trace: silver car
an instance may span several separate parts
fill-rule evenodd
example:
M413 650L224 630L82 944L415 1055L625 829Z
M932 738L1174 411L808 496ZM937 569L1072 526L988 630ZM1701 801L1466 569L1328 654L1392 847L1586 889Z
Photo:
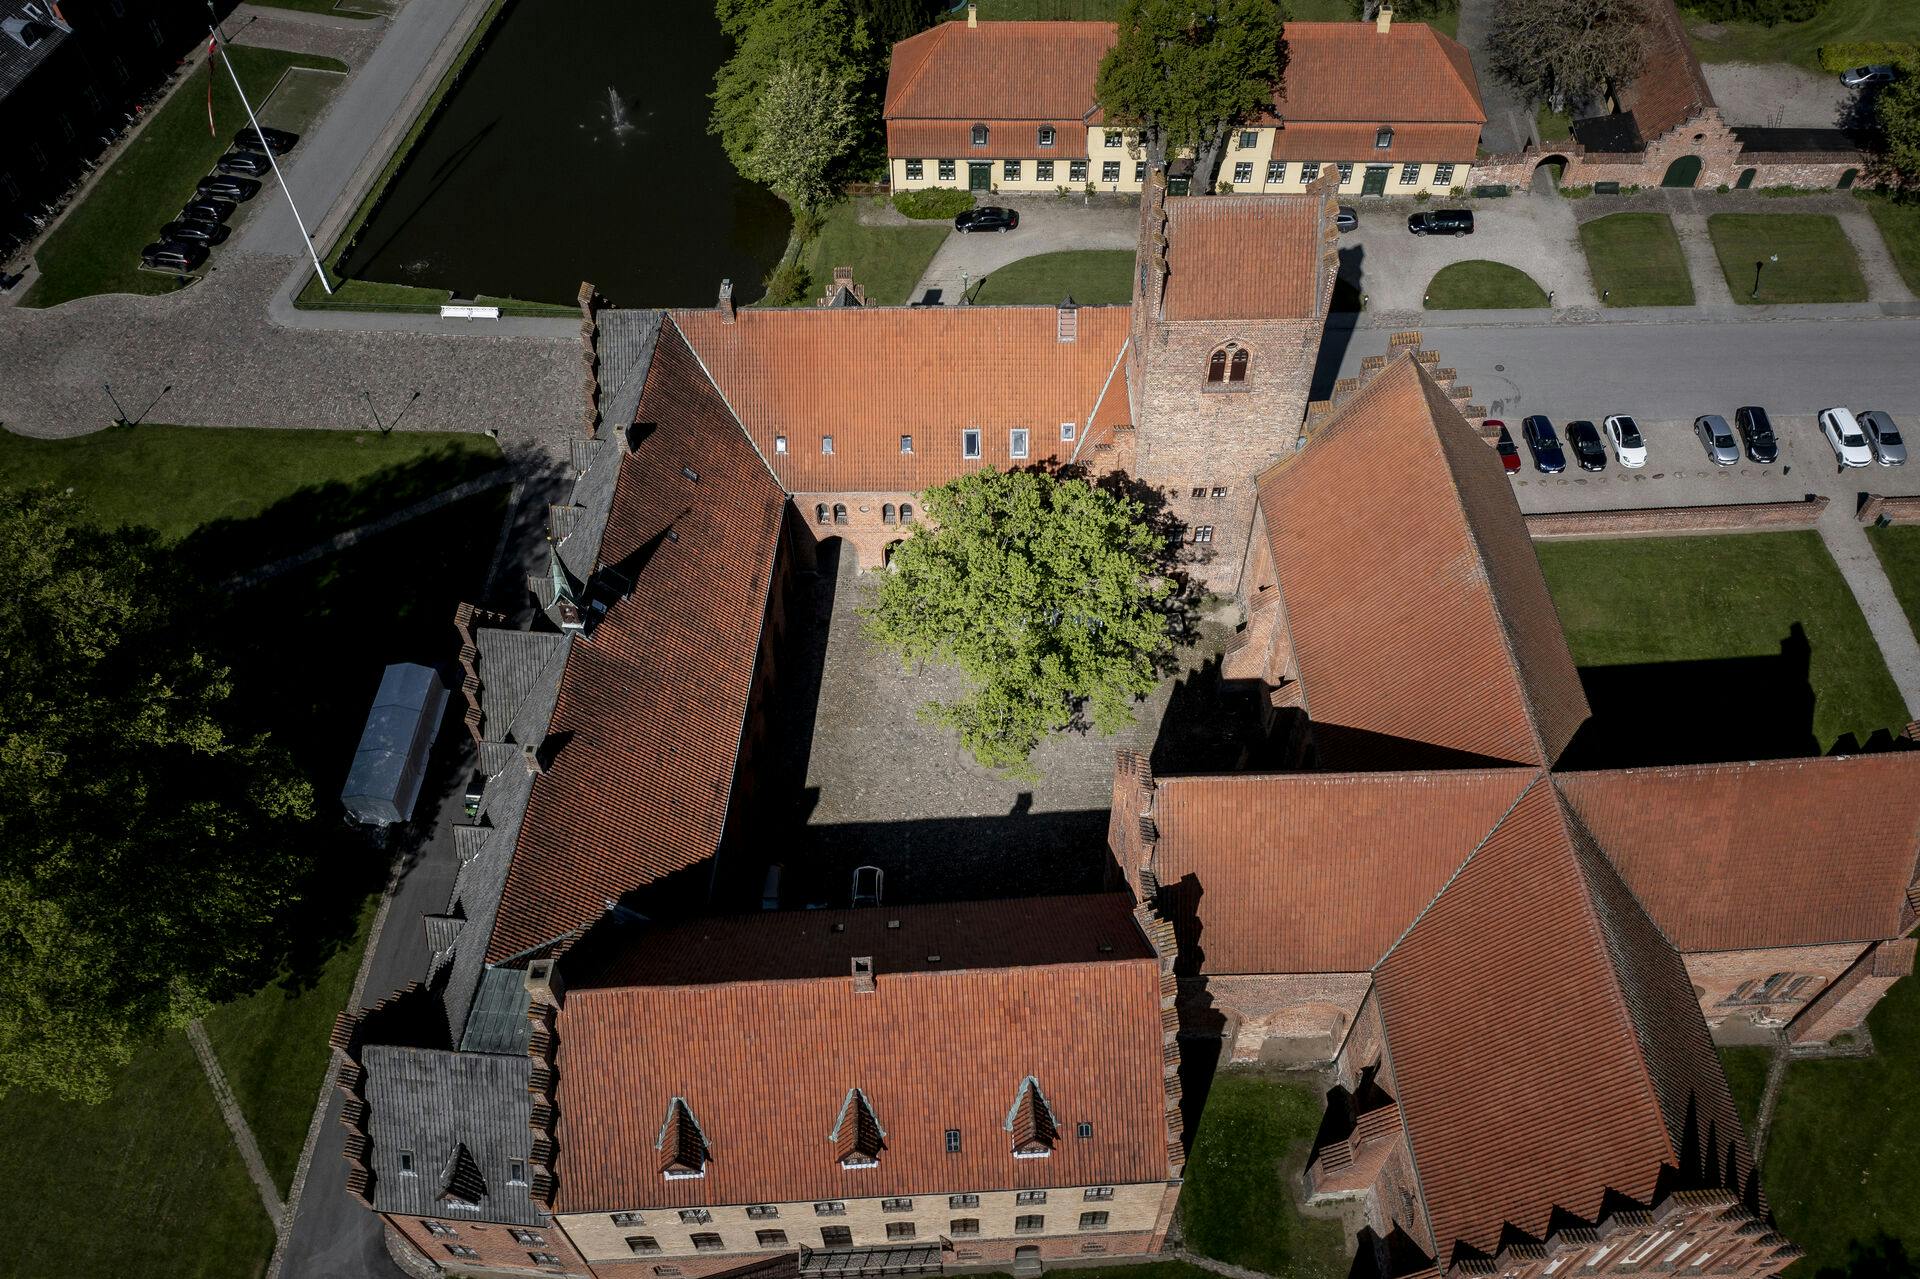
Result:
M1884 411L1870 410L1858 414L1858 421L1868 439L1879 463L1885 467L1903 464L1907 457L1903 439L1893 419Z
M1842 73L1841 78L1845 86L1855 88L1889 83L1895 78L1895 69L1891 65L1879 64L1871 64L1849 69Z
M1717 466L1730 466L1736 464L1741 456L1734 434L1725 419L1718 415L1705 415L1695 419L1695 430L1705 449L1708 459Z

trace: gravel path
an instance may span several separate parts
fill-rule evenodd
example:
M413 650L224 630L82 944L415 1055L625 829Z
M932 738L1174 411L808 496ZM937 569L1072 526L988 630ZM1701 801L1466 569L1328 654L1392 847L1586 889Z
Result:
M1734 300L1712 245L1705 214L1676 212L1671 219L1685 257L1694 290L1696 303L1700 305L1732 305Z
M1799 128L1834 128L1852 97L1852 92L1840 84L1837 76L1819 74L1785 63L1705 63L1703 68L1708 85L1725 119L1730 125Z

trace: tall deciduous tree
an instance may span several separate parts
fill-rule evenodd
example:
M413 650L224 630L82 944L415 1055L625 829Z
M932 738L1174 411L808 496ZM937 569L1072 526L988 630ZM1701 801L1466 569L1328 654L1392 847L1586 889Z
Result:
M1151 527L1141 503L1079 480L1038 473L987 470L955 479L922 495L932 526L921 525L897 548L869 619L870 634L912 666L927 661L954 663L975 683L969 695L923 706L922 716L957 731L963 744L981 764L1021 776L1034 776L1028 758L1046 733L1086 725L1108 733L1132 721L1131 704L1153 690L1170 652L1171 581L1164 575L1165 537Z
M1545 100L1556 110L1566 110L1569 103L1614 93L1634 78L1643 64L1647 15L1639 0L1504 0L1488 37L1491 72L1530 97Z
M1102 59L1095 92L1109 122L1139 128L1150 161L1162 165L1169 154L1192 148L1196 158L1193 191L1211 191L1227 136L1236 127L1271 111L1288 63L1280 0L1124 0L1119 17L1117 42Z
M834 189L830 176L835 165L858 142L859 130L855 104L858 89L850 71L782 62L769 79L759 102L754 149L747 159L746 176L771 188L796 209L813 209L830 198Z
M1404 21L1430 22L1458 12L1460 0L1391 0L1390 4L1395 22ZM1389 4L1389 0L1350 0L1351 11L1356 19L1371 21L1376 18L1380 9Z
M864 127L877 125L874 89L886 50L876 48L865 25L844 0L717 0L716 10L723 30L734 42L734 53L717 72L709 132L717 134L737 170L751 178L752 159L759 145L763 100L773 79L784 65L847 74L858 89L853 106Z
M1874 100L1873 111L1883 142L1885 159L1900 183L1909 186L1920 182L1920 66L1908 66L1894 83L1881 89Z
M311 787L265 739L236 739L227 729L227 672L182 637L195 590L149 533L94 529L71 501L44 490L0 494L0 1093L17 1086L87 1100L100 1100L141 1039L271 979L286 952L282 926L307 865L304 824L314 811Z

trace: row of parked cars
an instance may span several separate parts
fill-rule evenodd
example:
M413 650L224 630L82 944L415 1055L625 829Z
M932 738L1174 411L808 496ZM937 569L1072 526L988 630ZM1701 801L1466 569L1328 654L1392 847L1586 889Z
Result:
M1567 424L1567 447L1562 446L1552 422L1546 415L1529 415L1521 421L1521 435L1539 473L1556 474L1566 470L1569 449L1579 469L1595 473L1606 470L1609 443L1621 468L1636 469L1647 465L1648 449L1644 435L1631 415L1607 415L1598 429L1592 421L1580 420ZM1899 465L1907 461L1903 438L1892 416L1877 409L1856 414L1844 407L1833 407L1817 414L1818 427L1842 466ZM1766 410L1756 405L1737 408L1732 426L1718 413L1696 417L1693 430L1712 464L1734 466L1742 457L1761 465L1777 462L1780 444ZM1506 424L1498 419L1488 419L1486 427L1497 432L1497 451L1508 474L1522 470L1520 452Z
M223 243L230 235L229 221L239 204L253 198L261 189L262 179L273 171L267 152L283 156L297 144L298 135L272 128L247 126L234 135L234 149L217 161L215 172L200 180L195 195L173 220L161 228L159 239L141 249L141 264L147 268L185 273L196 269L205 262L212 247Z

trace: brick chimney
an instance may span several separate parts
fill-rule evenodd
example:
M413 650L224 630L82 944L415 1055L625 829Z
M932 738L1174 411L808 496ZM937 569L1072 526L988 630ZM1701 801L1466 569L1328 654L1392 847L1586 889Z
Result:
M733 286L730 279L723 279L720 286L717 306L724 324L734 324L736 316L733 295Z
M1393 9L1391 3L1382 3L1376 13L1376 29L1378 34L1385 35L1389 33L1392 25Z
M970 2L967 7L967 26L970 28L978 28L978 8L977 3Z
M1078 305L1069 294L1057 307L1056 330L1056 340L1060 343L1071 343L1077 340L1077 317Z
M874 963L871 956L851 958L851 973L854 993L874 993L876 989Z
M564 981L554 959L542 959L530 962L525 972L523 982L532 1003L560 1008L564 999Z

